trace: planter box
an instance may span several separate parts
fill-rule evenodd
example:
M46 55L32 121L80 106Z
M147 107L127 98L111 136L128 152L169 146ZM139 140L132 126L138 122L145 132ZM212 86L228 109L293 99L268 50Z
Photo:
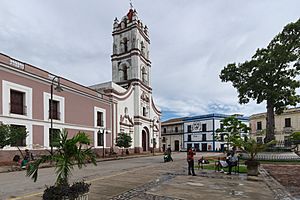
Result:
M88 200L88 193L86 193L81 195L80 195L76 198L74 199L77 200ZM62 199L66 200L70 200L69 199L68 197L66 197Z
M258 161L252 160L254 161L247 160L246 162L245 160L245 164L247 167L247 175L252 176L258 176L259 172L258 173L258 168L260 164Z
M80 196L74 199L76 200L88 200L88 193L84 193L86 194L78 195Z

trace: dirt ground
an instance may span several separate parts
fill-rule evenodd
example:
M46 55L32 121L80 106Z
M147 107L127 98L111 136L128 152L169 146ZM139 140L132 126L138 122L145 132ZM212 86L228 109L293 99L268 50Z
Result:
M294 197L299 198L300 198L300 165L281 165L275 164L277 165L271 164L263 164L263 167L267 170L269 174L273 177L285 187Z

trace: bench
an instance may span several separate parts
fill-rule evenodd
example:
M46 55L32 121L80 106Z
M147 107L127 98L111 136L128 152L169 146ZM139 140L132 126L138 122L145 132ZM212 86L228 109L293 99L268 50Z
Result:
M203 157L199 159L198 162L198 171L200 168L203 169L204 164L209 164L209 161L203 158L205 157L201 156Z
M219 156L217 161L215 161L215 173L216 171L220 172L222 168L228 168L229 166L229 165L225 167L221 167L220 161L226 161L226 157L220 158ZM238 155L237 157L237 161L235 163L231 163L232 168L232 172L234 171L235 174L239 174L239 170L240 162L239 164L240 159Z

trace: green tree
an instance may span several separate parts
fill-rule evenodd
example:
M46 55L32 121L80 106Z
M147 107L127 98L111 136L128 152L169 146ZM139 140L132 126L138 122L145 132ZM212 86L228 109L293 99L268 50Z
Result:
M220 77L223 82L232 82L234 88L236 88L238 92L239 104L247 104L251 99L256 100L257 104L264 102L266 102L267 114L266 118L267 122L265 143L275 139L274 128L274 112L281 114L286 106L291 105L296 105L300 100L300 96L296 94L296 88L300 87L299 81L295 80L295 77L300 74L300 19L294 23L291 23L285 26L282 32L275 36L266 48L258 49L250 61L246 61L243 63L235 64L237 63L228 64L221 72Z
M241 136L242 134L246 134L248 133L250 129L247 125L243 123L234 116L231 116L221 120L222 127L216 130L216 131L218 134L217 139L220 139L220 135L226 136L224 137L225 141L226 139L227 147L230 145L234 145L235 144L235 140L238 140Z
M90 143L90 139L84 132L80 132L71 138L68 139L68 133L64 128L60 135L60 141L56 151L51 155L44 155L39 159L35 160L27 170L27 176L31 176L31 177L35 182L38 177L38 171L39 167L42 163L51 162L55 164L57 177L56 182L56 186L63 185L69 185L69 177L76 164L80 170L89 160L96 166L96 157L94 153L91 148L93 147L87 147Z
M298 147L300 143L300 132L294 132L290 137L290 139L292 143L292 144L296 145L297 151L298 152L299 151Z
M18 145L19 141L26 139L27 133L26 128L22 126L17 126L2 124L0 124L0 149L1 149L8 145L15 146L17 147L23 158L24 158L24 156Z
M116 146L123 148L129 148L130 147L132 142L132 138L128 135L125 133L119 133L116 141ZM123 149L122 150L122 155L123 153Z

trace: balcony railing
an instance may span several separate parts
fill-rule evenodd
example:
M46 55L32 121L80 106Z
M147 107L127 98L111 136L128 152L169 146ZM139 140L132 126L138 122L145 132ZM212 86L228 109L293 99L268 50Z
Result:
M97 126L104 126L104 120L97 120Z
M49 109L48 113L49 111L49 118L50 120L52 115L52 119L56 120L60 120L61 119L60 116L60 112L56 111L53 111L53 114Z
M284 135L285 134L289 134L293 132L293 128L291 127L284 127L283 130Z
M10 111L10 113L15 114L23 115L27 115L27 106L19 104L11 103L9 103Z
M174 130L167 130L166 132L162 132L162 134L182 134L183 132L183 130L178 130L177 132Z

